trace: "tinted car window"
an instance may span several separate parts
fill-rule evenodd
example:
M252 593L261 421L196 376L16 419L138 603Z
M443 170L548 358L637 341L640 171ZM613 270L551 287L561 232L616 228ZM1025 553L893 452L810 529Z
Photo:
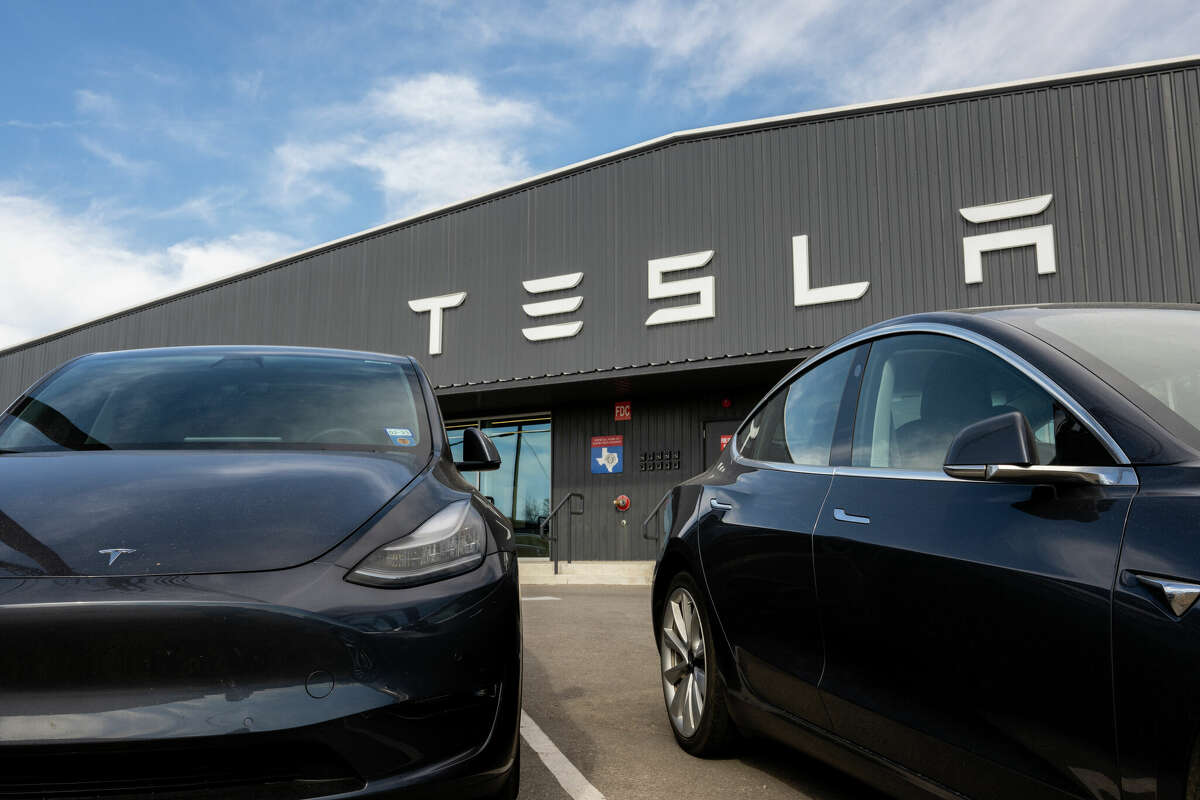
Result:
M828 466L837 417L850 368L854 360L854 349L837 355L814 367L780 390L744 425L738 435L738 451L745 457L761 461L816 466Z
M69 364L16 403L0 422L0 450L115 449L243 448L334 446L400 450L410 454L429 451L425 409L413 368L406 363L346 357L189 351L169 353L159 352L91 356Z
M965 426L1006 412L1021 411L1035 432L1040 463L1085 466L1109 465L1113 462L1100 443L1043 389L1001 359L968 342L946 336L914 334L876 340L872 348L862 386L854 428L853 465L918 470L940 470L951 441Z

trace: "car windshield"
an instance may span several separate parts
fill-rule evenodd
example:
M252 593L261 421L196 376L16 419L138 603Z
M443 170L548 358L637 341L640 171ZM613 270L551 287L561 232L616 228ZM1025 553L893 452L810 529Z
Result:
M66 366L14 404L0 422L0 453L56 450L260 448L390 450L422 458L430 448L426 411L414 368L410 363L335 355L284 354L261 351L183 351L175 353L156 351L88 356Z
M1167 429L1194 446L1200 446L1200 312L1182 309L1116 308L1062 310L1037 317L1030 330L1084 364Z

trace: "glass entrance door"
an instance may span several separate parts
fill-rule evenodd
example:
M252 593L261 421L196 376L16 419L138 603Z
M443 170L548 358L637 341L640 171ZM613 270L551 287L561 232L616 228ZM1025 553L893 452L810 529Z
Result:
M459 421L447 424L447 431L455 459L462 457L462 430L468 427L478 427L493 440L501 456L501 466L498 470L473 473L464 476L469 480L474 480L481 493L490 498L496 507L512 521L518 548L518 555L522 557L548 557L548 545L538 532L540 524L550 510L551 486L551 420L549 416L532 416L519 418Z

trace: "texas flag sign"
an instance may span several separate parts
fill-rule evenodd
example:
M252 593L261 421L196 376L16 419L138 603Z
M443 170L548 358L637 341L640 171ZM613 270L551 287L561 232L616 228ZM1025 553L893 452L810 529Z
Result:
M591 436L591 474L612 474L623 473L623 435Z

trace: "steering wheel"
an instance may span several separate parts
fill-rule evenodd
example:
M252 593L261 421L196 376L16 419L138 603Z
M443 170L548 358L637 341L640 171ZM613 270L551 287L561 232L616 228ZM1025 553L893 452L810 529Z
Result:
M370 444L370 438L360 430L343 427L334 427L323 430L305 440L311 443L321 442L325 437L336 434L349 435L349 439L337 441L336 443L349 444Z

